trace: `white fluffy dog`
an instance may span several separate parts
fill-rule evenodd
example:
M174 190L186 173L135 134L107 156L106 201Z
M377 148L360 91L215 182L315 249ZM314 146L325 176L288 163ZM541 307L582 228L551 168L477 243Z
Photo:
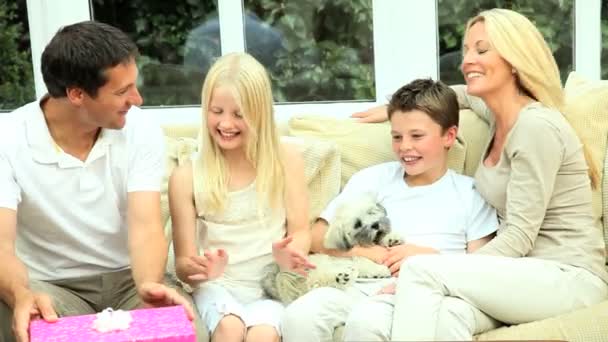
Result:
M268 296L287 304L314 288L321 287L333 287L342 289L348 286L357 278L381 278L390 277L390 272L386 266L378 264L366 258L361 257L343 258L330 256L323 254L311 254L310 261L317 267L308 273L307 277L291 272L281 272L276 264L272 264L266 269L267 273L262 281L262 287ZM345 202L337 208L334 219L328 228L324 240L325 248L344 250L348 250L355 246L361 246L380 245L389 247L403 243L401 238L395 234L391 233L390 222L386 215L386 210L371 195L364 195Z

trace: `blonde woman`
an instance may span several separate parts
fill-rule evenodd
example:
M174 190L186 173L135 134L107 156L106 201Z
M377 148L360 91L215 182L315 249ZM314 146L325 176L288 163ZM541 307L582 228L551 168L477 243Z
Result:
M462 71L466 81L466 87L455 87L462 107L469 106L489 120L491 132L482 160L475 175L476 187L484 198L497 209L502 224L497 236L473 254L461 256L418 256L408 259L403 266L398 282L392 330L393 340L471 340L473 335L494 328L501 323L516 324L547 318L600 302L608 296L608 275L605 268L604 246L600 230L594 226L591 203L591 190L599 180L592 162L587 164L583 145L561 112L564 97L557 66L549 48L537 29L527 18L513 11L502 9L483 11L468 22L464 38Z
M263 66L248 54L236 53L221 57L211 68L204 83L202 93L203 120L201 145L198 154L191 162L176 168L170 179L169 194L178 277L196 288L193 298L214 341L279 341L279 324L283 308L282 304L264 297L260 282L264 267L276 261L282 269L304 273L306 268L313 267L306 259L310 244L307 191L304 181L302 157L295 147L280 143L273 116L273 104L269 78ZM197 245L205 252L199 256Z

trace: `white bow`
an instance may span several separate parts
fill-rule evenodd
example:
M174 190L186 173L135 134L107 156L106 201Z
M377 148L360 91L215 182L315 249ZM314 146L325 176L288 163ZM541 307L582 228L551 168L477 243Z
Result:
M124 330L129 329L132 318L131 314L129 312L121 310L114 311L112 308L107 308L101 312L96 314L96 318L93 322L93 328L99 332L103 333L108 332L119 330Z

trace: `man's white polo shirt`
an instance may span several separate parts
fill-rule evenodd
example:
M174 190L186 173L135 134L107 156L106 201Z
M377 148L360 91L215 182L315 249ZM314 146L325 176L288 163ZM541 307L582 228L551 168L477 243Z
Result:
M17 210L17 232L16 245L17 255L27 267L31 278L39 280L53 280L86 276L119 270L129 267L127 219L127 193L139 191L159 191L164 171L164 139L161 129L138 108L132 107L127 115L125 128L118 130L103 129L90 153L84 162L62 151L52 140L38 100L0 117L0 207Z

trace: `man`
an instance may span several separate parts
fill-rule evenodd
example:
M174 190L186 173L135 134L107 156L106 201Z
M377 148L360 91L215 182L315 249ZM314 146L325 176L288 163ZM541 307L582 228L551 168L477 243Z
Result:
M136 87L137 69L135 62L137 47L123 32L111 26L95 22L83 22L61 28L44 50L41 61L42 71L48 94L38 101L26 105L0 118L0 257L4 265L0 277L0 341L27 341L29 321L36 316L52 322L60 316L91 314L109 307L128 310L143 306L184 305L189 316L193 318L192 309L185 298L162 283L168 248L162 229L160 210L160 185L164 170L164 141L160 127L151 123L136 106L141 105L142 99Z

